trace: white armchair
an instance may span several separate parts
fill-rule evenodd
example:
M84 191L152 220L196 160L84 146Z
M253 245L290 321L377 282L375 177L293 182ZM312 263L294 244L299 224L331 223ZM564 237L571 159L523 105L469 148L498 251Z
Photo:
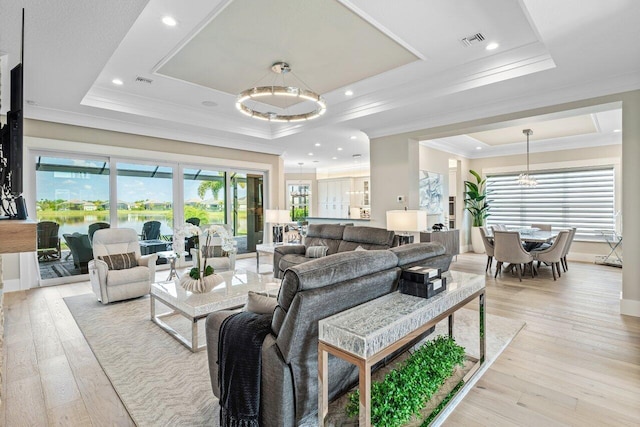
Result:
M155 281L156 254L141 256L138 236L135 230L126 228L112 228L97 230L93 237L93 247L94 259L89 262L88 266L92 288L97 297L103 304L142 296L149 293L151 284ZM115 255L125 255L133 252L137 265L130 268L110 269L108 263L98 258ZM110 261L111 266L116 267Z

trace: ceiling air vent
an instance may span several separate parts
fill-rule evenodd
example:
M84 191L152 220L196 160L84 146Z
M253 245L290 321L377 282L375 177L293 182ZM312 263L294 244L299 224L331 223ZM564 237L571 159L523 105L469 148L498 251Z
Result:
M477 33L475 34L461 39L461 42L465 47L469 47L473 45L481 42L485 40L485 36L481 33Z
M135 79L136 84L137 83L143 83L150 84L154 81L153 80L139 76Z

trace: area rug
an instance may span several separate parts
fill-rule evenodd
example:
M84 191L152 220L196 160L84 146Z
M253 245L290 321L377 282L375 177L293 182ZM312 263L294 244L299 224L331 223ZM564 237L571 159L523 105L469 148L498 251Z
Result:
M211 390L206 352L192 353L150 321L150 302L148 297L104 306L92 294L64 298L69 309L102 367L136 424L141 427L164 425L218 426L218 402ZM487 362L483 371L491 364L524 326L523 322L487 314ZM457 342L466 348L470 355L478 358L478 311L462 309L455 314L454 331ZM164 319L185 336L189 336L190 324L186 319L177 316L172 320ZM436 334L447 334L447 324L445 320L437 326Z
M192 353L156 325L150 321L150 297L105 305L98 302L93 294L63 298L99 362L135 423L140 427L177 425L192 426L218 426L218 404L211 388L206 352ZM176 316L173 320L168 318L162 319L186 336L190 337L190 321L180 316ZM204 331L204 322L200 322L200 329ZM164 307L157 312L167 311ZM205 339L202 333L200 339Z

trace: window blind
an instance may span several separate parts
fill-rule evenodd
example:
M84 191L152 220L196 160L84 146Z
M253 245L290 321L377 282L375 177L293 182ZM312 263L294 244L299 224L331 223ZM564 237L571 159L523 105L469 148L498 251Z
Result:
M615 230L614 185L614 167L594 169L569 169L565 170L533 173L538 183L536 187L521 187L517 181L518 174L498 175L487 175L487 197L491 214L487 219L487 225L504 224L510 228L527 227L533 224L550 224L554 230L577 227L576 239L585 240L603 240L602 235L598 230Z

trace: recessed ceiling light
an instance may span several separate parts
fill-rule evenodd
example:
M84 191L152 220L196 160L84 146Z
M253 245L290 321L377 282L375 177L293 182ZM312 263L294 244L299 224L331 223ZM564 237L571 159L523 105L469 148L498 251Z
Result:
M203 106L212 107L218 106L218 103L217 103L213 101L203 101L202 104Z
M322 144L318 143L313 144L317 147L322 146L320 145Z
M339 151L342 151L343 149L344 148L340 147L336 149Z
M621 132L621 129L617 129L613 130L614 133L618 133Z
M488 50L494 50L498 48L500 44L493 42L487 45L485 49Z
M173 27L177 25L177 22L173 17L169 16L164 16L162 19L162 21L166 26Z
M319 163L319 161L318 160L314 160L313 163Z
M333 158L332 156L332 160L336 160L338 158L334 156Z
M480 150L483 148L481 146L477 146L476 149L476 150Z
M355 93L351 90L346 90L344 94L347 96L351 96Z
M120 79L116 78L112 80L112 83L116 85L123 85L123 81Z
M308 153L309 156L313 156L313 153L311 152Z
M351 136L350 139L353 140L357 139L357 136Z

